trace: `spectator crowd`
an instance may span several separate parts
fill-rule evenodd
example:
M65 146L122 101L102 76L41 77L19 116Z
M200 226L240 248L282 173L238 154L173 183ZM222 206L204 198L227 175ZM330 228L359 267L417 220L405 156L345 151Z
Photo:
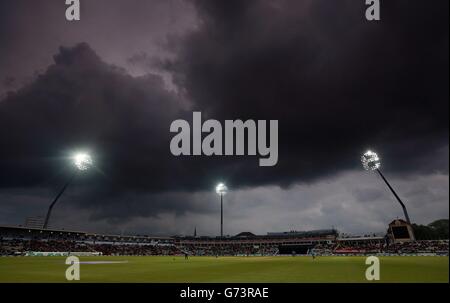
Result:
M448 255L449 251L449 240L426 240L406 242L396 243L389 244L383 241L368 240L366 241L347 241L343 240L327 244L320 244L315 246L312 251L317 254L363 254L376 253L399 254L443 254Z
M88 252L99 253L102 255L137 255L141 256L162 255L176 255L187 254L195 256L217 256L221 255L236 256L248 256L252 255L271 256L279 254L278 247L274 246L264 246L247 244L243 245L239 244L205 245L187 244L182 245L166 244L161 245L146 243L116 243L112 242L96 243L91 243L83 241L65 240L10 239L0 239L0 255L24 255L28 252ZM441 240L419 241L388 244L383 241L350 241L344 240L327 243L316 244L309 252L317 255L362 254L377 253L400 254L415 254L419 253L432 254L443 254L448 255L449 247L449 240Z

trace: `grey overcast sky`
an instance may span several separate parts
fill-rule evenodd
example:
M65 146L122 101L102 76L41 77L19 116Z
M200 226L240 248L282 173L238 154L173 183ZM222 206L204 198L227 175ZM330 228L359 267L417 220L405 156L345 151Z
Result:
M96 168L78 176L67 190L53 213L52 226L90 231L157 234L191 234L196 226L201 235L217 235L220 204L213 186L222 180L231 188L225 199L225 232L232 235L245 230L260 234L273 231L318 229L336 227L342 232L357 233L384 232L390 220L403 215L400 208L378 175L362 170L359 158L370 147L382 156L382 169L406 203L413 221L422 224L449 217L448 68L448 0L437 0L432 2L400 0L382 2L381 21L369 23L365 18L365 1L343 0L212 1L202 0L81 0L81 21L66 22L64 1L0 0L0 225L23 225L26 216L44 216L48 204L72 172L68 157L77 149L88 149L94 157ZM275 167L259 167L257 157L174 157L169 150L171 121L182 118L191 119L193 111L201 111L205 118L279 120L279 161Z

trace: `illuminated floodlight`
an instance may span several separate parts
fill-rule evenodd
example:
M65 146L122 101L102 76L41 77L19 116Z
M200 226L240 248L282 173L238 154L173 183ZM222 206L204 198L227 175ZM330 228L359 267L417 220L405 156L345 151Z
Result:
M363 166L365 170L370 171L376 171L381 177L393 194L401 206L403 210L407 224L411 224L411 222L405 205L401 199L393 188L388 181L380 169L381 165L381 160L377 154L378 153L372 152L374 151L369 150L361 156L361 161ZM414 236L412 233L412 237L414 238Z
M381 160L375 152L369 150L361 157L361 161L363 166L365 170L376 170L380 168L381 166Z
M222 195L226 194L228 189L226 185L223 183L219 183L216 187L216 193L220 195Z
M47 212L44 223L43 228L43 229L47 229L49 221L51 216L52 210L55 205L72 181L75 178L79 171L85 171L89 169L93 164L93 163L92 159L90 155L86 153L78 153L73 156L73 163L77 169L73 171L71 176L59 192L50 205Z
M84 171L89 169L92 165L93 163L92 159L89 154L83 153L78 153L80 154L76 154L73 159L74 163L74 164L78 170Z
M220 216L221 214L220 221L220 236L223 237L223 197L227 192L228 188L227 187L224 183L219 183L216 187L216 192L220 197L220 205L221 211Z

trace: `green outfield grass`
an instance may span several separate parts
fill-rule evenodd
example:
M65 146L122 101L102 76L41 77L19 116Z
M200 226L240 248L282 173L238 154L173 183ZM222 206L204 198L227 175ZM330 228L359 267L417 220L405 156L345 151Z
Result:
M81 282L293 282L365 282L365 271L367 267L364 257L319 257L314 260L310 257L190 257L188 261L181 257L109 257L81 257L79 261L127 261L127 263L103 264L81 264ZM449 282L449 270L448 257L380 257L381 278L380 282ZM0 282L67 282L65 278L66 265L64 257L0 257Z

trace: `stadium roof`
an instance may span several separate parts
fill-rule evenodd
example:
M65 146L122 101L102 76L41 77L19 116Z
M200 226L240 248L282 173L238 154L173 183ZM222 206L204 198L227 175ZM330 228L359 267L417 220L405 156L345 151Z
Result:
M357 241L374 240L382 240L385 238L381 236L373 236L371 237L358 237L338 238L335 240L340 241Z
M250 232L242 232L238 234L234 237L255 237L256 235Z

